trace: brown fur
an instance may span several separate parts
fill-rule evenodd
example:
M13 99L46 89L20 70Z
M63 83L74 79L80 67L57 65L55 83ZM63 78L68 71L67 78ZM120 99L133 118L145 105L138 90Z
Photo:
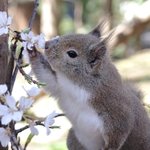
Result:
M40 81L47 83L46 90L51 92L56 98L59 91L57 88L57 73L62 72L70 80L81 87L83 87L93 95L89 100L89 105L94 109L98 116L102 116L104 123L105 137L107 137L107 141L105 141L104 146L99 150L150 150L150 121L146 112L141 104L139 92L129 85L125 83L122 80L116 69L110 60L108 52L104 42L97 37L100 34L98 29L96 27L90 34L82 35L77 34L71 35L66 35L61 37L55 41L51 41L47 42L47 48L48 48L45 52L44 56L40 53L38 51L36 57L32 57L30 58L33 70ZM86 150L79 142L74 133L74 129L71 129L69 133L67 143L69 150ZM70 49L76 50L78 54L78 58L71 60L66 59L66 52Z

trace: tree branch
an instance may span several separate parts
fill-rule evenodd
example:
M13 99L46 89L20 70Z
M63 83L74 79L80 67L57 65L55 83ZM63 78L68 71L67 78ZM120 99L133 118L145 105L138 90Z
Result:
M29 27L31 31L33 24L33 23L37 13L37 11L39 4L39 0L35 0L34 3L34 7L31 18L30 19L28 27Z
M30 18L28 27L29 27L31 31L33 24L33 23L37 13L37 9L39 5L39 0L35 0L34 4L34 8L32 13L31 18ZM19 68L18 64L16 64L12 77L11 81L10 90L12 91L14 84L14 83L16 79L16 78ZM22 55L22 50L19 55L19 58L17 59L21 59ZM20 71L24 73L22 70Z
M8 65L8 35L4 35L0 36L0 84L5 84L6 82L7 69ZM3 11L8 12L8 0L0 0L0 11ZM0 150L8 150L8 147L2 147L0 143ZM0 127L2 127L1 122L0 123Z
M147 18L132 18L134 19L129 22L128 23L119 25L116 29L116 31L113 37L112 42L112 43L110 42L112 48L116 47L117 46L122 43L127 43L128 39L132 36L134 35L138 35L142 33L140 32L143 32L148 25L150 25L150 16L147 16Z

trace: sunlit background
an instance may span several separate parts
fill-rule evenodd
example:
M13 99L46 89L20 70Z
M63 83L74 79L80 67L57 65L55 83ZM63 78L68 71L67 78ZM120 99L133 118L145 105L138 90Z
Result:
M116 36L112 38L112 43L110 52L113 60L122 76L137 85L137 87L143 91L145 107L149 112L150 96L150 0L40 0L40 3L37 15L34 22L33 31L35 34L44 33L46 38L49 39L55 36L64 34L75 33L87 33L95 27L98 23L100 21L104 19L107 23L107 27L106 28L107 32L115 28L116 28ZM56 120L55 124L61 127L58 129L52 129L50 136L46 136L46 131L41 127L39 128L40 132L40 136L35 136L28 149L35 150L67 150L65 141L66 141L67 132L70 127L70 124L65 117L60 117L55 119ZM32 13L34 5L34 0L9 0L9 15L13 17L12 29L21 31L28 27L29 19ZM59 113L62 111L58 108L56 101L51 96L46 94L41 89L40 95L36 99L35 105L32 110L38 117L43 117L47 115L54 110ZM17 81L14 88L13 95L18 98L23 95L26 95L24 88L27 89L31 87L24 79L20 74L18 74ZM30 131L26 131L21 134L24 143ZM26 72L32 73L30 68L26 68ZM21 124L18 126L22 126Z

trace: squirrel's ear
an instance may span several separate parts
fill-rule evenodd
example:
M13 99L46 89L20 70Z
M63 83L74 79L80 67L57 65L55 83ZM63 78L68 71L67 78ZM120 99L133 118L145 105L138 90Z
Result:
M107 18L103 18L95 28L90 32L88 33L95 36L99 38L105 35L109 30L109 28L108 30L109 26L108 28L109 24L107 20L105 19Z
M104 41L101 41L97 43L90 46L89 49L89 55L88 62L93 70L94 67L95 68L96 68L100 67L102 60L104 57L106 53L106 47Z
M95 36L99 38L100 36L101 38L101 31L100 26L101 28L100 24L98 25L90 32L88 33Z

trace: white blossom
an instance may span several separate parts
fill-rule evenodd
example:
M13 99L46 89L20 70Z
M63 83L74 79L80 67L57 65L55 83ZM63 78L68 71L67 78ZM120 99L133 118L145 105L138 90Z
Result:
M24 112L25 111L31 107L34 101L32 99L28 99L24 97L21 97L19 101L19 109Z
M16 106L16 102L14 98L12 96L8 95L5 96L6 102L6 104L4 105L0 104L0 112L1 120L2 124L6 125L10 123L13 120L17 122L21 120L23 115L24 110L25 111L32 106L33 102L33 100L25 98L26 97L21 97L19 103L19 107Z
M12 18L9 16L6 15L8 14L4 11L0 11L0 35L7 34L8 34L8 27L11 23L12 22Z
M6 93L8 89L7 88L6 84L0 84L0 95L2 95Z
M12 96L8 95L6 95L6 104L4 105L0 104L0 116L2 117L1 120L2 124L5 125L9 124L12 120L17 121L17 122L21 120L23 115L23 111L22 110L18 110L16 106L16 102Z
M30 130L33 135L38 135L39 133L38 129L35 127L35 123L33 121L29 123Z
M34 45L34 35L32 31L28 32L30 33L23 33L22 31L21 36L21 37L23 41L22 44L25 50L27 49L32 50L32 48Z
M11 135L9 128L7 129L0 127L0 142L3 147L7 147L8 143L10 142L10 133Z
M42 34L35 36L31 30L29 33L23 33L22 31L21 35L22 41L23 39L22 45L24 48L24 50L28 50L26 49L31 50L32 50L33 46L35 46L38 50L39 48L42 49L45 47L45 42L44 35Z
M27 93L30 97L34 97L38 95L39 95L41 90L40 89L36 87L34 87L30 88L28 91L27 89Z
M47 136L48 135L50 134L50 128L49 128L53 123L54 125L55 119L54 121L54 117L58 115L54 110L52 113L47 116L44 122L44 126L46 127Z
M36 36L34 40L36 41L34 41L35 43L34 44L37 49L40 49L38 48L43 49L45 48L45 43L44 34L41 33L40 35Z

